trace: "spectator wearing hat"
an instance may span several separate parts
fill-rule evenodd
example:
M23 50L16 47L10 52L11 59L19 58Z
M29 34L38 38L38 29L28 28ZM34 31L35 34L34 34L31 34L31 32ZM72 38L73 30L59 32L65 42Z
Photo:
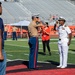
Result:
M54 30L55 28L58 32L59 37L58 46L60 59L60 63L59 66L56 67L61 68L66 68L67 66L68 53L68 49L71 42L72 33L71 32L70 28L65 24L66 20L63 18L59 18L58 22L59 20L59 26L53 26L55 27Z
M49 54L50 55L51 55L50 46L49 47L50 39L50 27L48 26L48 22L45 22L42 32L42 38L43 50L44 55L46 55L46 47L47 47Z
M4 30L4 26L2 18L0 18L0 75L6 75L6 54L4 48L4 41L3 36ZM0 16L2 14L2 10L1 1L0 4Z

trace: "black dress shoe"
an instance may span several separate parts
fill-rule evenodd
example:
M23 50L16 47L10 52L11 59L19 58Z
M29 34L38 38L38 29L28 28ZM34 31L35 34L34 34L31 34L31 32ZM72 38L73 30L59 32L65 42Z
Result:
M50 57L51 56L51 52L49 52Z
M28 68L31 70L37 70L37 68Z
M42 54L45 55L46 55L46 53Z

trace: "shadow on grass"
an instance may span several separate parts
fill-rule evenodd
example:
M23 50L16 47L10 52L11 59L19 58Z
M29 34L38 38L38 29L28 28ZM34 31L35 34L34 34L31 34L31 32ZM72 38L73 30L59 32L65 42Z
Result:
M43 55L45 54L42 52L38 52L38 54Z
M75 52L75 49L68 49L71 51Z
M59 63L55 61L49 60L46 61L53 65L57 65L55 66L59 65Z

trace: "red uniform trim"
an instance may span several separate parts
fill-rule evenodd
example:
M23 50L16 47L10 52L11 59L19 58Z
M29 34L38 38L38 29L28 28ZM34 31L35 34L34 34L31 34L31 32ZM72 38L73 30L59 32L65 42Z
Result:
M37 52L38 48L37 50L38 44L38 38L36 38L36 46L34 56L34 68L36 68L36 60L37 62L36 58Z

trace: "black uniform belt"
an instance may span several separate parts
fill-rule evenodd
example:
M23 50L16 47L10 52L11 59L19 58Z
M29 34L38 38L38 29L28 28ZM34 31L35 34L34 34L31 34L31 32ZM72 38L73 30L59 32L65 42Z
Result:
M61 40L60 38L59 40Z

